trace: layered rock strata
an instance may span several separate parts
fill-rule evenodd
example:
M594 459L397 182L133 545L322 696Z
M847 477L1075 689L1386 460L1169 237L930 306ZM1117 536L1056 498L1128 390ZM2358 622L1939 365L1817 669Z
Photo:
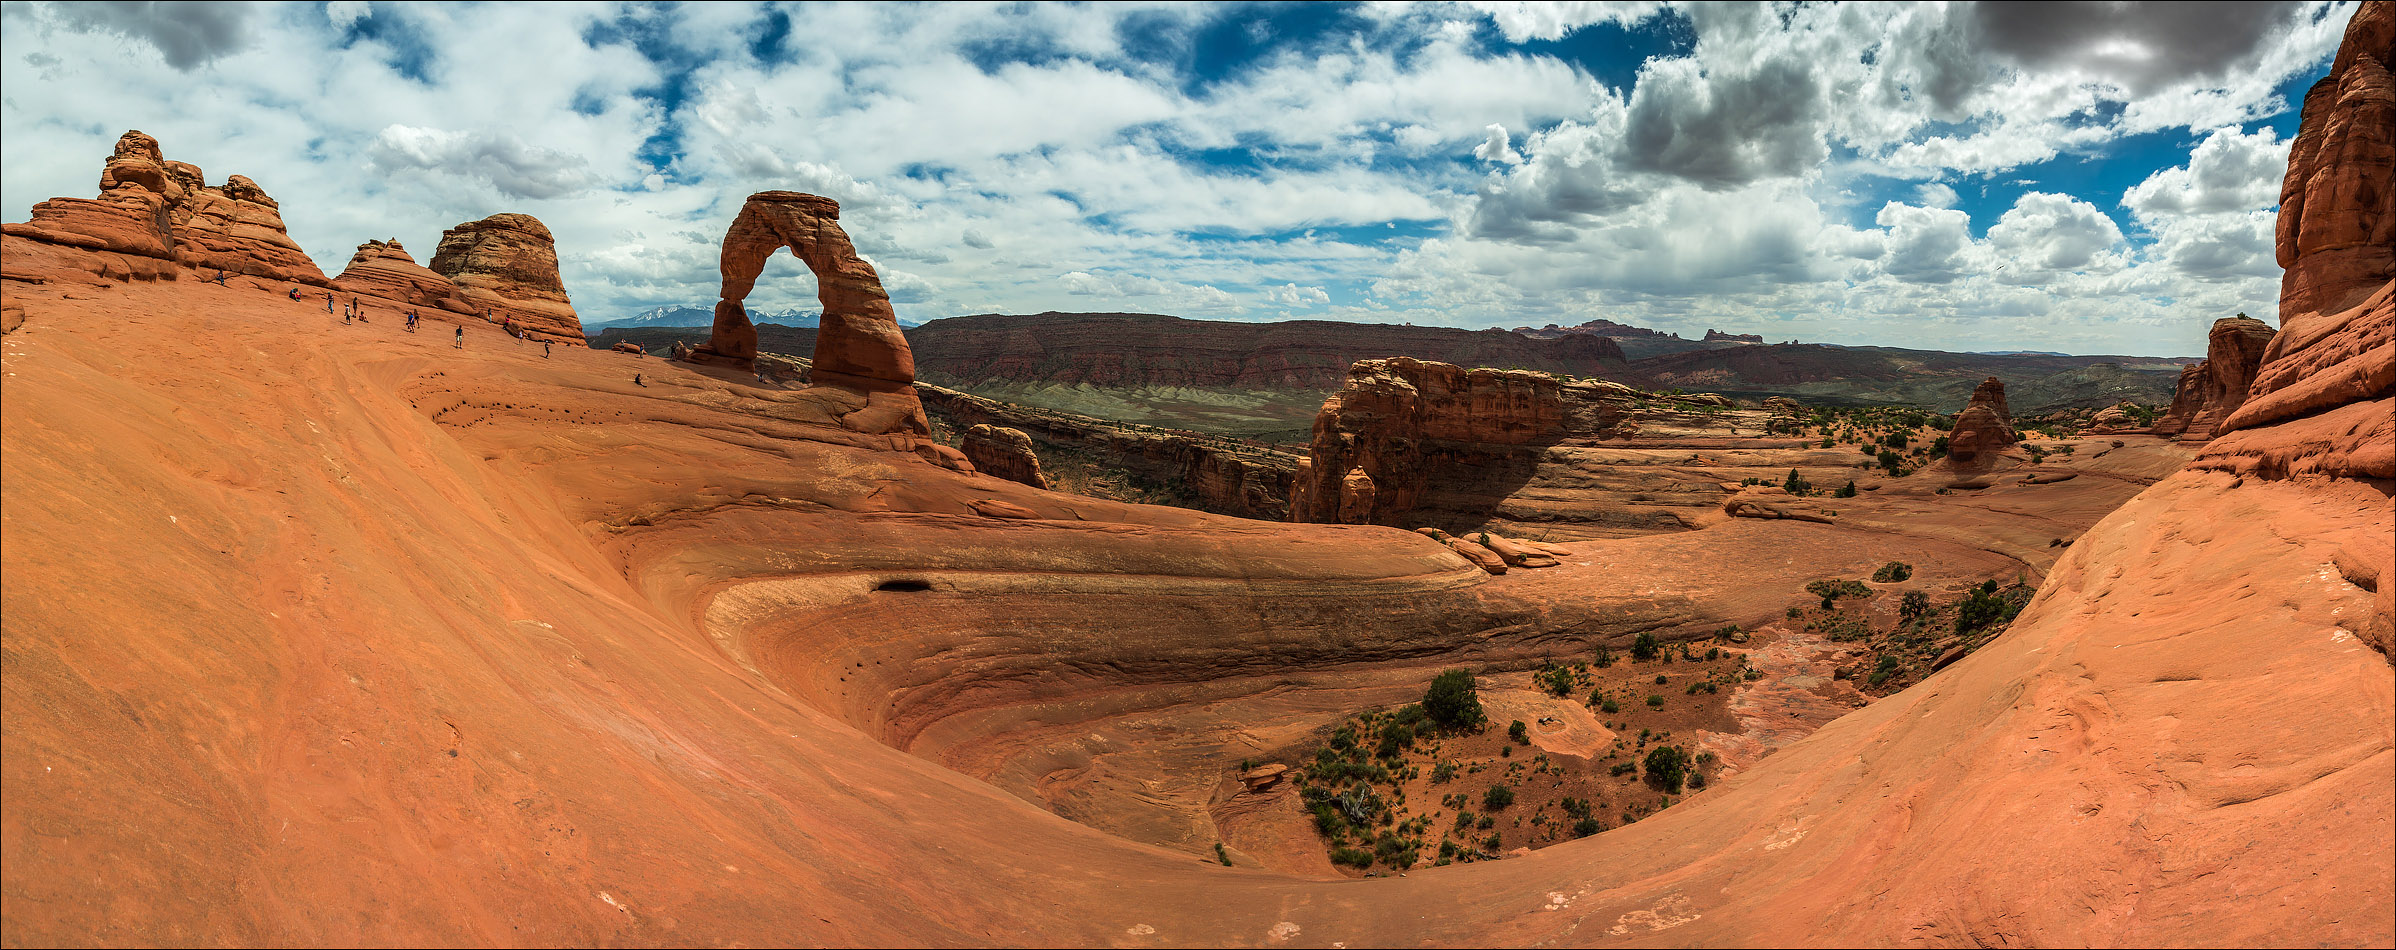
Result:
M538 219L526 214L502 213L446 230L427 268L453 283L467 310L492 322L519 325L531 338L583 344L586 336L562 283L554 240L549 230Z
M2207 358L2184 369L2170 407L2154 426L2154 434L2199 444L2211 438L2216 428L2245 402L2265 352L2277 331L2253 318L2235 317L2217 320L2209 332Z
M2276 234L2276 258L2284 269L2281 310L2282 333L2295 333L2303 328L2288 315L2343 313L2358 307L2396 272L2396 81L2389 75L2396 28L2387 9L2373 3L2357 10L2329 73L2308 89L2283 184Z
M964 433L959 448L977 471L1040 489L1048 488L1030 437L1021 430L986 424L975 424Z
M277 202L248 178L234 174L221 186L207 186L197 165L165 159L156 139L135 129L121 136L101 174L98 199L54 198L34 206L29 222L0 225L0 232L53 244L171 262L204 272L240 274L318 286L332 284L288 235ZM154 268L140 267L147 276L165 276Z
M2396 477L2396 281L2396 212L2391 212L2391 189L2396 187L2396 87L2386 67L2396 56L2396 5L2370 2L2355 13L2330 73L2308 93L2283 192L2277 252L2285 267L2280 330L2265 349L2245 402L2230 413L2197 465L2274 478L2301 475L2380 479ZM2376 582L2384 619L2391 586L2382 572Z
M388 241L372 240L360 245L347 266L335 280L336 287L348 293L381 297L411 306L470 312L473 306L459 296L457 286L446 277L418 264L395 237Z
M1545 373L1457 367L1407 358L1360 360L1351 367L1345 387L1327 399L1315 422L1308 458L1292 496L1292 520L1300 522L1401 525L1411 520L1422 495L1435 481L1461 475L1492 447L1526 446L1562 438L1566 415L1562 381Z

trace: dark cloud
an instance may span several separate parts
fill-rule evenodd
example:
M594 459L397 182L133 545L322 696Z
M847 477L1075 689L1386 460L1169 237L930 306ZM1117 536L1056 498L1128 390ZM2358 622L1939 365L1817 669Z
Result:
M247 24L253 7L243 2L80 2L51 4L49 9L63 26L85 32L107 32L148 43L158 49L170 67L186 71L249 46L252 38Z
M1742 76L1705 75L1695 61L1684 59L1650 63L1631 96L1624 152L1625 165L1688 179L1712 189L1733 188L1766 177L1798 176L1815 168L1829 157L1821 129L1825 123L1821 90L1811 65L1788 58L1763 63Z
M2079 68L2123 84L2134 95L2197 80L2216 80L2253 63L2277 27L2293 22L2305 5L2295 2L2209 2L2110 3L2092 2L2013 2L1976 4L1972 10L1973 27L1985 48L2020 65L2036 68Z

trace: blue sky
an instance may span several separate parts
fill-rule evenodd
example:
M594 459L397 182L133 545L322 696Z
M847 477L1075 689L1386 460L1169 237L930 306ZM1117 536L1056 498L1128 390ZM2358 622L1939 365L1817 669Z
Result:
M1315 318L1478 327L1613 320L1695 335L1712 328L1826 342L2165 355L2197 354L2215 317L2274 314L2273 212L2301 91L2327 68L2350 4L1807 6L1648 3L1190 4L76 4L9 3L0 9L0 212L15 221L50 195L89 196L114 137L138 127L216 181L245 173L278 199L294 237L332 274L362 241L396 237L423 259L444 227L505 210L538 215L557 233L567 287L588 321L714 300L716 243L746 194L777 187L829 195L909 320L985 311L1122 310L1241 320ZM810 304L804 266L782 258L750 304L773 311Z

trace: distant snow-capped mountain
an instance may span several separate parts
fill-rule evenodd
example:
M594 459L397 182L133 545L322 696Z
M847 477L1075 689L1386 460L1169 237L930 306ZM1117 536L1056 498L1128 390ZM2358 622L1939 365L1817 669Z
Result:
M639 327L711 327L713 322L713 307L661 306L644 311L634 316L586 324L587 332L614 327L626 328ZM752 310L749 315L753 323L768 323L797 327L814 327L819 325L820 312L795 310L779 313Z

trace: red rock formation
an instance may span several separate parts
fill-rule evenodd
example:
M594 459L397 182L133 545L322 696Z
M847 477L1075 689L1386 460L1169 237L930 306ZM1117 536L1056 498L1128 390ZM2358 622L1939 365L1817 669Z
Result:
M2123 434L2141 430L2126 404L2118 404L2096 412L2089 420L2086 431L2091 434Z
M553 238L544 224L528 214L502 213L445 230L428 268L451 281L468 308L494 323L511 322L524 328L532 338L581 344L587 339L563 285Z
M371 240L360 246L345 269L335 280L335 286L348 293L382 297L411 306L454 310L461 313L473 312L474 307L459 297L457 286L444 276L417 264L395 238L389 241Z
M1565 415L1560 381L1544 373L1482 369L1466 370L1453 365L1400 358L1358 361L1350 370L1346 387L1328 399L1316 419L1308 464L1292 498L1292 520L1303 522L1397 525L1408 519L1436 469L1447 470L1432 459L1453 444L1514 446L1555 438L1561 433Z
M725 358L746 366L757 358L757 331L742 305L771 254L786 247L816 275L822 312L816 333L810 381L866 395L870 408L843 418L843 425L865 432L907 432L927 436L930 430L914 388L914 359L874 268L860 257L838 223L839 205L830 198L785 191L766 191L750 196L726 232L719 260L722 284L710 342L689 352L697 361Z
M977 423L965 432L959 447L978 472L1042 489L1049 487L1033 448L1031 438L1021 430Z
M637 355L645 355L645 351L639 344L629 341L620 341L610 348L615 352Z
M2396 13L2381 5L2364 5L2352 19L2330 72L2307 92L2283 187L2277 231L2277 257L2283 267L2282 330L2293 333L2300 328L2287 315L2347 312L2396 274L2396 85L2388 70L2396 56Z
M2244 402L2267 348L2277 332L2262 322L2241 316L2217 320L2210 331L2207 358L2184 369L2171 406L2154 427L2154 434L2199 443L2210 439L2216 428Z
M1947 463L1957 470L1984 468L1992 464L1996 456L2020 441L2006 402L2004 383L1991 376L1975 389L1965 409L1958 415L1949 439Z
M1178 486L1193 496L1182 507L1263 520L1286 521L1292 482L1304 459L1257 445L1222 438L1121 425L1086 416L1014 405L919 382L915 388L928 411L957 429L985 423L1016 429L1043 443L1064 447L1088 458L1096 469L1121 471L1148 482Z
M199 167L165 159L154 137L130 130L120 138L101 175L99 199L54 198L36 205L28 222L0 226L6 234L62 245L170 261L207 272L220 271L321 286L332 284L287 234L276 202L248 178L235 174L221 187L206 186Z
M874 267L860 258L838 222L839 205L830 198L785 191L767 191L750 196L725 235L720 263L722 282L710 350L738 360L755 357L755 331L741 306L771 254L786 247L816 275L822 311L813 355L816 382L868 391L897 391L910 387L914 378L914 361Z
M2352 18L2330 73L2308 93L2283 192L2277 252L2285 267L2280 332L2266 348L2245 402L2222 422L2215 441L2196 465L2272 477L2301 474L2375 478L2396 477L2396 319L2396 212L2390 205L2396 185L2396 91L2386 67L2396 56L2396 5L2376 2L2363 5ZM2393 584L2377 586L2384 604Z
M1775 486L1747 486L1723 502L1723 512L1731 517L1802 521L1825 524L1835 523L1835 514L1829 510L1791 495L1784 488Z
M1755 344L1760 344L1764 342L1763 338L1757 334L1735 334L1725 333L1709 328L1703 338L1703 342L1725 342Z

